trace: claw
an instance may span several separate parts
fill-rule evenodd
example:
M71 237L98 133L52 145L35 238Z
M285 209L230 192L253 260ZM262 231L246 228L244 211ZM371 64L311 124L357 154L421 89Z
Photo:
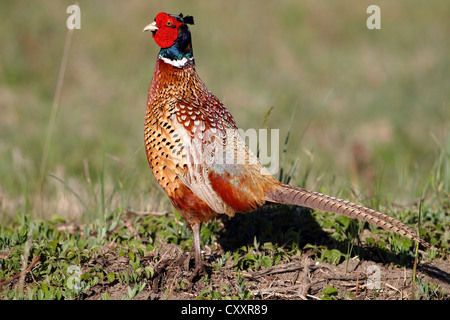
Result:
M189 281L192 283L196 281L198 279L196 278L200 278L203 276L207 274L207 272L204 264L202 262L200 265L196 265L190 277L189 276Z

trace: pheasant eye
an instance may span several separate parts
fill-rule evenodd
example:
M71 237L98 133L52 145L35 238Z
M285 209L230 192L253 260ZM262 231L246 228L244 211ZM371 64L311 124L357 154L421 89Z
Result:
M173 24L171 20L169 20L166 22L166 26L171 27Z

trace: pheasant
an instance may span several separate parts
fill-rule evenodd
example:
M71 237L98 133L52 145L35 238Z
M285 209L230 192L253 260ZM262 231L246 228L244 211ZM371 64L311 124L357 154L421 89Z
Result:
M158 183L167 194L173 205L180 213L193 233L193 247L195 262L194 272L203 268L200 246L200 231L202 223L214 219L223 214L231 216L238 212L243 213L253 211L263 206L273 204L288 204L302 206L343 215L368 222L416 241L425 247L436 249L420 238L413 229L387 215L359 205L309 190L281 183L271 175L245 143L232 116L223 104L209 91L196 72L190 32L188 25L194 25L193 16L173 15L161 12L142 31L151 31L154 40L160 48L149 89L145 120L145 149L149 164Z

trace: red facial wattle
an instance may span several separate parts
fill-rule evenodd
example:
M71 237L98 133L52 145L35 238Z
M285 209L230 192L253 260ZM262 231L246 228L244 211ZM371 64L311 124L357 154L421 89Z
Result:
M153 37L156 43L162 48L166 48L171 47L174 43L178 36L178 27L183 24L174 18L165 13L162 12L157 15L155 19L158 30L154 33Z

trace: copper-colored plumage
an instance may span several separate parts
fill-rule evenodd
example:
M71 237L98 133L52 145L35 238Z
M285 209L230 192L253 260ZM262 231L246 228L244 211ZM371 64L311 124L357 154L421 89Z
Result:
M299 205L343 215L371 223L419 242L427 248L433 248L430 244L419 238L413 230L399 221L377 211L312 191L283 184L269 174L239 135L235 121L223 104L208 90L197 74L193 58L171 62L160 55L157 59L149 91L145 123L145 145L148 161L156 179L167 194L175 207L193 230L196 268L201 266L199 234L202 222L207 222L222 214L233 215L237 212L250 212L262 206L275 203ZM154 33L165 26L159 22L174 16L160 16L157 20L146 28ZM189 45L186 50L192 50L189 32ZM178 31L178 37L185 31ZM182 16L174 18L182 21ZM170 42L170 38L163 41Z

